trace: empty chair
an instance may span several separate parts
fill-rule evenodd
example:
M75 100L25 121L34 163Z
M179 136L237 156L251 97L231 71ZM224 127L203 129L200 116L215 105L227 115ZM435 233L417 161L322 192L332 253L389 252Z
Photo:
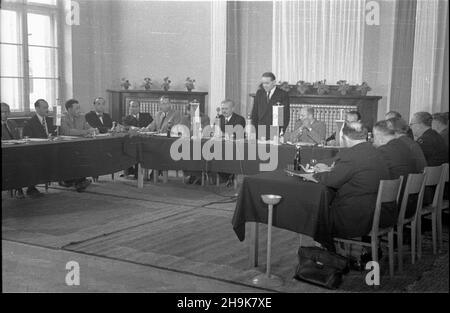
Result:
M390 203L394 202L398 205L400 197L401 188L403 180L401 175L400 178L393 180L381 180L379 186L375 209L373 218L372 229L368 235L371 239L371 243L362 242L362 241L354 239L349 239L335 238L336 241L346 244L354 244L371 247L372 255L372 261L378 262L378 255L379 237L387 234L388 238L389 262L389 271L391 278L394 274L394 225L386 228L380 229L380 218L382 206L383 203Z
M403 228L407 225L411 224L411 248L412 264L415 264L415 254L417 226L417 220L418 212L421 212L425 187L425 182L426 173L419 173L417 174L409 174L405 187L397 224L397 239L398 253L399 271L402 272L403 268ZM409 197L416 194L418 195L415 208L413 212L406 216Z
M422 219L421 221L422 216L431 215L432 225L432 234L433 254L437 254L437 220L438 202L440 195L442 189L443 192L442 183L444 175L443 169L446 167L442 165L441 166L429 167L425 167L424 172L426 174L425 181L425 187L435 187L434 190L433 200L431 204L422 207L418 213L417 220L417 255L420 260L422 253L422 234L421 227Z

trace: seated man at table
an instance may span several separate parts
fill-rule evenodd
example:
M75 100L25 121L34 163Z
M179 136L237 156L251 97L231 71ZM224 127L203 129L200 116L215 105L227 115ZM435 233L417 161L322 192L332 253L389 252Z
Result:
M160 133L164 133L168 131L169 125L172 127L175 125L180 124L181 120L181 115L180 111L173 109L170 100L168 96L162 96L160 99L159 110L156 115L153 121L146 127L147 131L156 131Z
M13 120L9 119L10 112L10 108L8 104L1 102L1 115L2 131L1 135L2 135L1 139L3 140L7 140L20 139L17 123ZM18 188L16 197L19 198L24 198L24 196L22 188Z
M153 120L153 119L150 113L140 112L140 106L139 102L132 100L129 104L129 115L125 116L123 119L123 125L128 128L132 127L141 128L148 126Z
M81 114L80 103L75 99L71 99L66 101L65 106L66 110L66 114L63 115L61 119L61 124L60 131L61 135L70 136L84 136L98 132L98 129L91 127L86 121L85 117Z
M285 140L293 142L304 142L316 144L320 144L325 141L326 133L326 125L323 121L318 121L314 116L314 108L306 107L302 107L300 110L300 119L295 122L294 129L292 132L287 132L285 136Z
M343 140L344 146L349 148L339 152L335 165L328 170L314 174L314 178L336 193L328 212L323 214L314 239L331 251L335 250L333 242L333 237L350 238L366 236L371 231L373 217L380 180L390 179L389 171L381 154L371 143L366 141L367 135L367 129L360 123L354 123L346 123L343 129ZM380 226L394 225L397 214L396 209L386 208L381 212Z
M224 133L229 132L228 138L243 139L244 135L244 131L246 124L245 118L235 112L235 103L231 100L227 99L221 102L221 113L220 117L219 115L221 132ZM221 181L225 181L227 186L231 186L236 175L222 172L217 174L219 174L219 178ZM242 130L238 129L233 133L233 129L237 126L242 127Z
M86 122L93 128L97 128L100 133L109 133L107 132L113 128L113 122L109 114L105 113L106 105L106 101L103 97L99 97L94 100L93 105L94 110L89 112L85 116Z
M23 131L23 136L31 138L47 138L55 132L56 128L53 124L52 119L48 117L49 113L49 106L46 100L42 99L38 99L34 104L35 110L35 115L28 120L25 125ZM35 186L29 186L27 190L27 194L31 197L38 197L43 195L37 190Z
M385 120L390 120L388 119L395 118L402 119L402 115L399 112L395 111L388 111L385 115ZM408 132L407 134L411 139L415 139L414 138L411 128L408 128Z
M431 128L432 122L432 115L427 112L416 112L411 120L410 124L414 137L416 141L421 147L427 161L427 166L438 166L444 163L448 162L448 150L447 146L442 137L436 131Z
M408 148L415 165L414 173L419 173L423 171L427 164L425 157L421 148L418 143L413 140L408 134L410 129L407 123L401 118L391 118L385 121L388 128L394 131L396 138L405 143Z
M79 102L75 99L70 99L65 102L66 113L61 119L61 134L68 136L84 136L89 134L93 134L98 131L97 129L90 127L87 123L85 119L81 114L80 106ZM66 187L74 187L78 192L82 192L90 185L91 181L83 177L59 182L60 185Z
M341 127L325 140L328 146L339 146L343 144L341 144L342 138L342 130L344 126L345 123L343 123ZM359 122L361 121L361 114L357 111L350 111L346 113L345 120L344 122Z
M439 133L442 137L448 149L449 143L448 119L448 112L446 113L437 113L433 114L432 129Z
M2 135L1 139L4 140L20 139L17 123L13 120L9 119L10 112L10 108L8 104L1 102L1 115L2 131L1 135Z
M406 143L397 138L394 131L388 127L388 123L385 121L380 121L375 124L373 128L374 140L373 144L381 154L387 165L392 179L396 179L402 176L406 179L410 173L418 173L415 162Z

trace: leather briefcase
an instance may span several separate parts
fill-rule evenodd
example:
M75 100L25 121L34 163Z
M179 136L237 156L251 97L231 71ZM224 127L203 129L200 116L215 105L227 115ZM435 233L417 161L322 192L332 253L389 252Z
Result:
M342 282L343 275L349 272L349 267L347 258L318 247L300 247L298 252L299 264L298 264L294 278L303 281L318 285L330 289L337 289Z

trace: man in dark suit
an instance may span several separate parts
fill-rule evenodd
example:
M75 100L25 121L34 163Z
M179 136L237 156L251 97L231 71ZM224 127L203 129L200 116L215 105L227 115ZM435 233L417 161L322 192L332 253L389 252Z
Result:
M56 130L56 126L54 126L52 120L48 117L49 111L49 106L46 100L42 99L38 99L34 104L36 114L31 118L27 121L24 127L23 132L24 137L37 138L47 138L53 134ZM35 186L29 186L27 190L27 194L31 197L38 197L43 195L37 190Z
M289 97L288 93L276 86L275 76L272 72L267 72L262 75L261 82L261 88L258 89L255 96L251 116L252 124L255 126L258 136L261 137L265 135L266 139L270 139L270 127L273 121L273 111L272 107L278 104L284 106L283 121L283 132L285 132L290 120ZM265 126L267 132L259 133L258 126ZM281 129L277 129L278 134Z
M3 102L1 104L1 119L2 129L1 133L2 137L1 136L2 140L6 140L19 139L19 134L17 124L14 120L9 119L10 112L10 108L8 104L7 104Z
M381 154L387 165L392 179L396 179L403 175L405 181L410 173L418 173L415 162L408 147L404 142L397 138L394 131L388 127L387 121L379 121L373 126L374 141L374 145Z
M230 133L230 138L234 137L238 139L243 138L244 131L246 124L245 118L238 114L234 112L235 108L235 103L231 100L227 99L221 102L221 115L219 116L220 120L220 128L223 134L228 131L226 130L229 129L228 133L232 132L234 127L238 125L242 126L242 134L235 133L232 137Z
M109 114L105 113L106 105L106 101L103 97L99 97L95 99L93 104L94 110L89 112L84 116L88 124L93 128L97 128L100 133L107 133L113 127L113 122Z
M388 111L385 115L385 120L388 120L393 118L402 119L402 116L399 112L395 111ZM411 128L408 127L406 135L410 137L410 138L414 140L414 137Z
M1 139L3 140L7 140L20 139L17 123L13 120L9 119L10 112L10 108L8 104L1 102L1 120L2 128L1 135L2 135ZM20 199L25 197L24 196L22 188L18 188L16 191L16 197Z
M147 127L153 120L153 119L150 113L148 113L140 112L140 104L136 101L132 100L129 104L129 115L123 118L123 125L126 127L136 127L140 128Z
M150 113L140 113L140 106L139 102L132 100L129 104L129 114L123 118L123 126L128 129L132 127L141 128L147 127L153 120L153 119ZM134 178L137 179L138 169L137 163L134 167L130 167L123 172L125 173L120 176L122 177L130 175L134 175Z
M448 120L449 120L448 116L448 112L446 113L437 113L433 114L432 129L439 133L442 137L448 149L449 143L449 139Z
M361 123L346 123L343 129L343 144L349 149L344 149L339 153L334 166L327 170L314 174L314 178L336 193L328 211L321 214L315 239L329 250L334 251L333 237L353 238L366 235L371 231L373 217L380 180L390 179L390 174L381 154L370 142L366 142L367 134L367 129L363 127ZM381 213L381 225L386 226L395 224L397 214L396 209L386 206Z
M427 161L427 166L438 166L444 163L448 162L448 149L441 135L431 128L432 122L432 115L427 112L418 112L413 115L410 124L414 137L414 138L421 147Z
M36 114L26 122L23 131L23 135L32 138L47 138L55 133L56 129L51 118L48 117L49 113L49 106L46 100L42 99L38 99L34 104Z

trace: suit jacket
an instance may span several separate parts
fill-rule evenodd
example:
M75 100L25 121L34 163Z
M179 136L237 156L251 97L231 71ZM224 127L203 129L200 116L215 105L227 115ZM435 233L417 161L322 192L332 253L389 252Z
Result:
M283 131L285 132L290 120L289 96L287 92L275 86L275 90L269 102L267 100L267 95L264 89L260 88L256 93L254 100L251 116L252 123L258 132L258 125L264 125L268 126L272 125L272 106L276 105L278 101L282 105L284 105L284 122ZM266 134L266 138L269 138L270 131L267 127Z
M89 111L85 116L86 122L93 128L97 128L100 132L101 133L106 133L112 128L113 124L113 122L109 114L105 113L103 113L103 124L100 119L97 115L95 111Z
M2 128L1 139L3 140L20 139L17 123L13 120L8 119L4 125L2 122Z
M408 147L412 157L415 163L415 172L419 173L423 171L424 167L428 166L427 165L427 162L424 155L422 150L418 143L411 139L409 135L405 135L398 138L401 141L407 145Z
M412 155L408 146L404 142L399 139L393 139L386 144L377 148L377 150L381 152L381 154L387 165L392 179L396 179L403 175L405 181L410 173L417 173L422 172L417 169L415 160Z
M65 114L61 119L61 123L60 130L61 135L72 136L83 136L87 134L88 134L88 130L90 127L88 123L86 121L85 116L79 115L81 116L70 116L69 114Z
M152 121L148 127L149 131L167 132L168 127L168 123L171 122L172 126L175 126L176 124L180 124L181 120L181 112L176 110L170 110L170 112L169 110L164 118L164 116L162 111L157 112L157 113L154 120Z
M335 197L332 201L330 209L324 216L325 222L332 236L337 236L349 238L367 235L371 229L376 201L380 180L390 179L389 170L380 152L370 142L364 142L339 152L335 166L330 172L316 173L315 177L319 182L336 191ZM383 226L392 225L396 222L397 216L397 208L389 207L385 209L382 209L380 223Z
M35 115L32 117L25 123L23 131L23 137L27 136L31 138L48 138L47 134L42 124L37 115ZM49 134L54 134L56 130L56 126L53 125L53 122L51 118L45 116L48 133Z
M153 119L150 113L139 113L139 119L138 119L132 115L129 115L123 118L123 125L127 127L132 126L141 128L143 127L147 127L153 120Z
M422 134L423 135L416 140L422 149L428 166L438 166L444 163L448 162L448 149L441 135L434 130L430 128Z
M226 122L226 120L224 116L222 115L219 116L220 120L220 127L222 132L225 132L225 126L228 125L234 126L239 125L241 125L243 129L244 127L245 129L246 123L245 118L238 114L234 113L233 113L230 118L228 122Z
M294 131L290 133L287 133L288 140L295 142L304 142L320 144L321 142L325 140L326 134L326 125L323 121L314 120L311 126L311 131L304 128L301 135L298 135L297 131L303 124L302 120L297 120L294 127Z
M446 144L448 150L449 142L449 132L448 128L445 128L444 130L440 132L440 134L444 140L445 145Z

